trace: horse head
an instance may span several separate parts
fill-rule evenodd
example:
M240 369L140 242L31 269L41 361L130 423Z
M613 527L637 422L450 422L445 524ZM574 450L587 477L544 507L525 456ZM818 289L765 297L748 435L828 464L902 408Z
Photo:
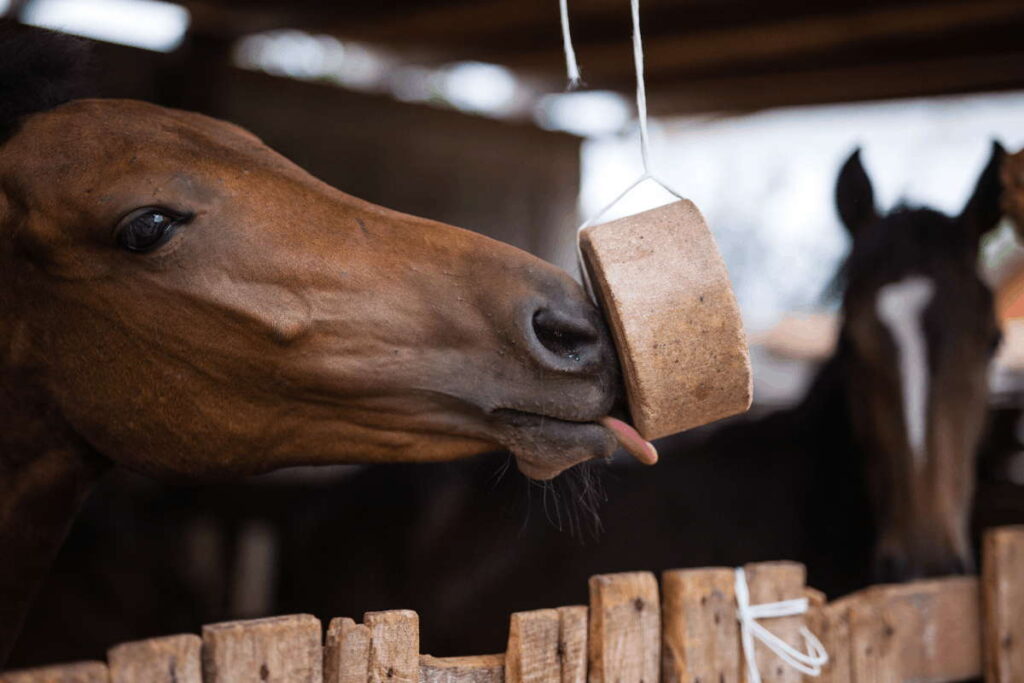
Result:
M579 285L560 270L522 251L474 233L374 206L322 183L264 145L256 136L224 121L135 101L77 99L43 111L23 111L0 148L0 339L8 393L26 390L49 398L49 413L101 455L144 472L173 477L226 476L300 464L448 460L500 447L512 450L523 473L543 480L580 461L610 454L617 440L594 421L608 414L620 391L617 362L604 322Z
M849 394L849 410L859 449L864 454L868 488L876 527L875 564L880 579L895 580L968 571L973 563L968 529L974 486L975 453L984 430L987 407L989 365L1000 338L992 294L979 275L977 267L979 239L1001 219L999 172L1003 149L994 143L992 155L962 213L954 218L926 208L898 208L885 216L877 212L871 183L860 161L859 150L853 153L842 168L836 188L838 211L854 243L844 271L846 285L840 343Z

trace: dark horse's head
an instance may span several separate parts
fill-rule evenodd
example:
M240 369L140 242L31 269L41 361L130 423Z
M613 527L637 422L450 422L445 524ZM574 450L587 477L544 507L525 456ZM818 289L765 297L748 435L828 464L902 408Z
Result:
M545 479L582 460L610 454L616 438L594 421L608 414L619 390L617 361L602 319L579 285L561 271L522 251L474 233L375 206L322 183L236 125L136 101L73 99L59 87L60 58L43 54L37 33L30 39L8 36L0 42L0 104L5 132L0 149L0 348L6 384L49 396L48 412L102 455L140 470L170 476L229 475L299 464L451 459L503 446L514 452L524 473Z
M844 164L836 188L839 213L854 242L845 270L846 285L840 345L848 379L850 411L858 444L866 459L868 489L877 528L876 563L880 579L895 580L968 571L972 566L968 526L974 486L975 454L986 422L988 366L1000 339L991 292L980 278L977 267L980 236L996 225L1001 215L999 169L1004 151L995 143L992 155L962 213L954 218L926 208L899 208L887 215L877 213L872 187L857 151Z

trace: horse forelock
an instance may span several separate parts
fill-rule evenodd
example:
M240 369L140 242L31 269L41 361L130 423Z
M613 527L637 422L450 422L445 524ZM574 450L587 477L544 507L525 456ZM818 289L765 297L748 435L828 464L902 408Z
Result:
M89 44L85 40L46 30L24 26L8 20L0 20L0 145L13 134L24 117L53 108L68 101L91 94L92 90L89 59Z

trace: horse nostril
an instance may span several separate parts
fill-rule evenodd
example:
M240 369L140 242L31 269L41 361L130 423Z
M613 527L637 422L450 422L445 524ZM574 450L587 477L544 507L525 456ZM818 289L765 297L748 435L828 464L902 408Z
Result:
M590 359L595 347L599 345L600 335L589 320L567 317L548 309L540 309L534 313L532 320L533 331L536 339L544 350L563 364L567 361L574 363L580 363Z

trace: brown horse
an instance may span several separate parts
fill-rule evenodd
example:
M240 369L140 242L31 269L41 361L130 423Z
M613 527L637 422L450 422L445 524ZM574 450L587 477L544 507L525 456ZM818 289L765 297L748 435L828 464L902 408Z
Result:
M76 100L64 79L81 56L50 36L9 31L0 39L0 512L0 660L8 649L33 591L94 480L111 462L170 479L226 477L303 464L451 460L499 447L512 450L523 473L544 480L581 461L611 454L616 438L595 421L609 413L620 392L617 365L604 323L579 286L563 272L517 249L473 233L374 206L323 184L235 125L135 101Z

